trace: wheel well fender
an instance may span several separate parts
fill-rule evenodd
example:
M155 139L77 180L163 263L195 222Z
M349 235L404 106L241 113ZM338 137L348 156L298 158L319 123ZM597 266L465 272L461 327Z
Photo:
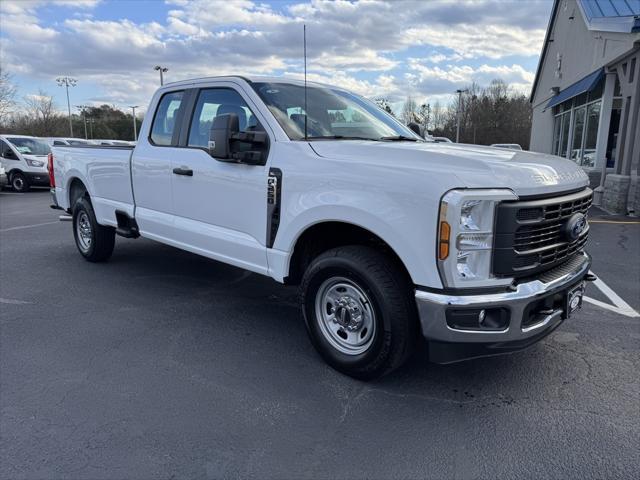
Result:
M347 245L365 245L381 250L400 266L409 281L413 281L410 273L402 259L393 246L378 234L365 227L351 222L340 220L318 222L310 225L299 233L295 238L290 250L289 260L286 270L285 284L298 284L310 262L318 255L332 248Z
M88 190L82 181L77 177L72 177L69 182L67 190L68 192L69 208L73 208L74 204L78 199L84 196L90 197L89 196Z

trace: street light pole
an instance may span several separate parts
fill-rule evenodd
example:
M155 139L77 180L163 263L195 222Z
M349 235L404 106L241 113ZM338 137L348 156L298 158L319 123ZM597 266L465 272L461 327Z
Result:
M460 129L461 104L461 100L462 94L468 92L468 89L459 89L455 91L458 95L457 117L456 134L456 143L459 143Z
M75 87L77 83L77 80L67 76L62 77L58 77L56 80L58 86L66 86L66 95L67 99L69 120L70 136L73 137L73 132L71 112L70 105L69 90L69 86Z
M160 84L162 87L163 83L163 73L166 73L168 70L168 68L160 66L161 65L156 65L154 68L154 70L159 71L160 77Z
M77 105L76 107L81 110L83 118L84 127L85 139L88 139L87 131L87 127L86 110L87 106L85 105Z
M135 110L140 106L130 106L133 112L133 127L134 137L134 141L137 141L137 130L136 119Z

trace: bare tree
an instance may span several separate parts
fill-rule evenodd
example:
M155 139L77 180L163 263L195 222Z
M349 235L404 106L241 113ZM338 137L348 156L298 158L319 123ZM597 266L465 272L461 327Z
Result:
M417 103L413 100L411 96L408 96L404 104L401 115L401 120L407 125L412 122L416 122L417 112Z
M8 72L4 71L3 72L0 66L0 125L4 124L7 119L8 115L12 113L12 110L15 105L16 88L11 81L12 77Z
M444 111L442 106L440 102L436 101L433 106L432 111L432 130L441 130L444 128L446 112Z
M24 97L24 102L26 110L26 116L29 121L31 133L37 136L49 136L54 131L60 117L56 110L55 104L52 97L41 89L37 95L31 95Z
M419 108L417 114L417 118L418 122L422 128L423 133L428 132L431 121L432 109L430 104L422 104Z

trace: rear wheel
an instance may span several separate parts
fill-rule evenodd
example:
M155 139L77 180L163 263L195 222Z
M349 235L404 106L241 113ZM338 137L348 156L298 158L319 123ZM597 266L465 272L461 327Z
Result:
M16 172L11 174L11 185L14 191L21 193L27 192L29 190L30 186L26 177L22 172Z
M402 365L412 352L418 332L416 307L411 294L413 289L405 274L389 257L374 249L362 246L347 246L329 250L314 259L305 274L302 282L303 306L306 324L312 343L324 359L335 369L350 376L365 380L376 378L393 370Z
M76 201L73 212L73 228L76 245L79 251L84 258L91 262L100 262L108 260L112 254L115 243L115 228L98 225L90 200L86 197L81 197Z

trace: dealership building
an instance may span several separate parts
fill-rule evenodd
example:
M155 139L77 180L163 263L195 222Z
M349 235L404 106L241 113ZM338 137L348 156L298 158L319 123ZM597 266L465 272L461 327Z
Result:
M640 0L555 0L531 94L533 112L530 150L550 153L571 159L583 167L588 174L597 193L595 198L607 211L624 214L635 211L636 215L640 214L640 187L638 183L638 164L640 160Z

